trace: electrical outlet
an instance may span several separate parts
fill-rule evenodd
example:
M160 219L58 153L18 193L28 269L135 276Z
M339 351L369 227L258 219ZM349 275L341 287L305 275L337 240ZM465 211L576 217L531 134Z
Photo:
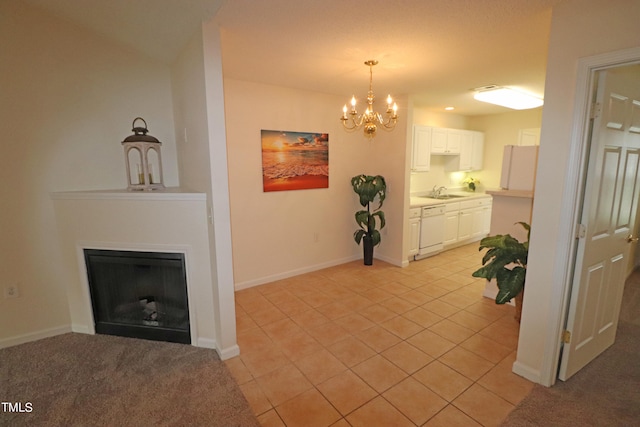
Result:
M4 298L6 299L17 298L20 296L19 289L17 283L13 284L12 284L5 286L4 291Z

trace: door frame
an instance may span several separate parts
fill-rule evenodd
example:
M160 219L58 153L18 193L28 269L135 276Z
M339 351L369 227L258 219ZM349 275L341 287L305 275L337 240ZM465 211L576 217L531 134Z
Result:
M586 179L588 154L589 122L593 81L596 71L640 62L640 47L611 52L582 58L578 61L577 68L576 91L571 136L571 143L567 167L566 183L561 212L561 221L559 231L562 243L557 252L566 254L553 273L554 283L560 283L564 285L553 288L550 303L550 321L547 329L545 351L542 362L540 376L540 383L549 387L556 383L562 347L560 338L565 327L571 292L577 248L576 230L579 224L583 206L583 196Z

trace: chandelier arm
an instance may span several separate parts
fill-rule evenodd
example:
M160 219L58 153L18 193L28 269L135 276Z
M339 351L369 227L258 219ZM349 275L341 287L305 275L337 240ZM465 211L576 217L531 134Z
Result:
M364 121L364 114L359 116L352 114L350 118L344 117L341 118L341 120L345 129L350 130L354 130L362 126L362 125Z
M381 124L383 129L386 130L393 130L395 127L397 122L395 121L391 122L393 123L386 122L388 123Z

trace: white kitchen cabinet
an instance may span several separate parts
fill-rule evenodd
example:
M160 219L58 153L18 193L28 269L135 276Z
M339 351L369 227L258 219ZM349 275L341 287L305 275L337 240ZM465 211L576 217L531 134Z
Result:
M447 203L445 206L446 210L445 215L444 236L443 243L445 247L449 245L455 244L458 240L459 213L460 211L460 203Z
M488 201L486 205L482 207L483 216L482 225L482 229L481 236L483 237L489 235L490 231L491 220L492 214L492 201Z
M410 245L408 254L410 258L419 253L420 234L421 220L421 208L411 208L410 211L409 223L410 231Z
M459 216L458 233L457 240L462 241L470 239L473 234L474 216L475 207L470 209L461 209L459 212Z
M433 128L432 131L431 150L431 154L439 154L452 155L459 154L460 152L462 140L462 130L443 128Z
M471 152L471 169L469 170L475 171L483 169L484 143L484 133L477 131L470 131L472 137Z
M460 202L446 203L445 226L444 230L445 234L444 243L445 249L479 240L488 234L491 221L491 217L492 197L475 197L470 200L465 200Z
M491 221L491 215L492 199L487 197L488 198L480 198L463 202L465 205L460 207L465 208L469 211L471 219L470 235L469 238L481 238L488 235Z
M458 158L458 162L459 162L457 170L460 171L466 171L472 169L473 143L473 136L470 131L461 131L461 137L460 154Z
M460 142L460 149L459 156L450 156L445 163L445 169L447 172L466 171L472 171L481 170L483 166L484 133L475 131L460 130L461 135Z
M428 126L423 126L415 125L413 129L412 154L411 161L411 172L424 172L430 170L430 164L432 133L432 128Z
M479 207L473 209L473 226L472 237L478 237L482 238L489 234L490 230L491 216L491 204L489 203Z

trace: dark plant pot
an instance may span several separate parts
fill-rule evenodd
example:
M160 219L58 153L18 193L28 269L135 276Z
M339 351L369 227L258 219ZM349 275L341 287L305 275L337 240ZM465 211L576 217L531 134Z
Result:
M374 249L373 240L371 236L369 236L365 235L362 240L363 244L364 260L364 265L372 265L373 263L373 255Z

